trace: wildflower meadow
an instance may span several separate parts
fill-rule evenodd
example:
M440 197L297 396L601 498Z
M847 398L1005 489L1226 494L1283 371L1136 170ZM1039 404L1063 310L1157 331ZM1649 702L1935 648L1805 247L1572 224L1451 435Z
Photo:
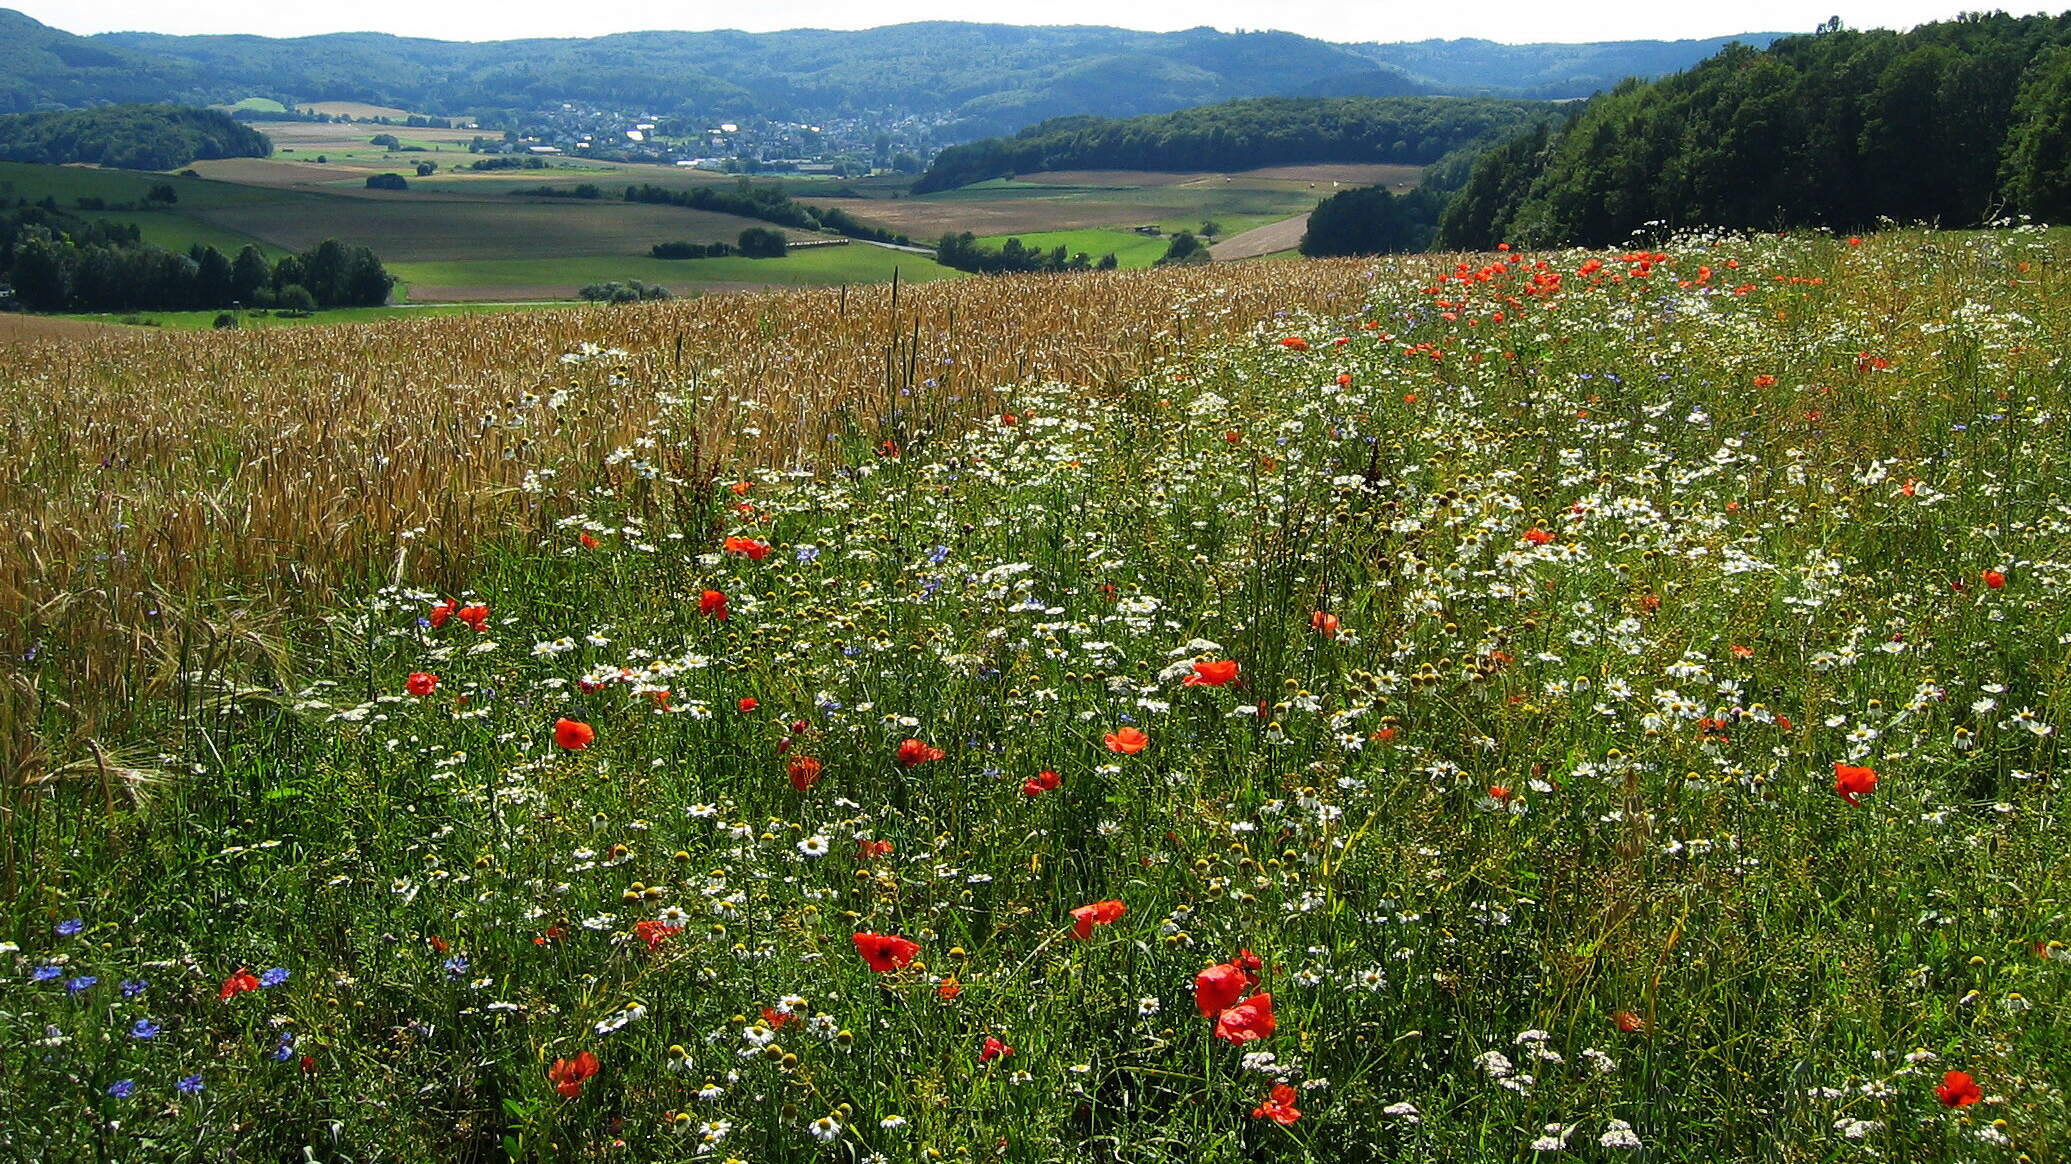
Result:
M2071 911L2060 750L2071 648L2071 290L2057 233L2024 227L1960 233L1684 235L1617 252L1513 252L1060 277L719 301L551 315L522 343L527 317L461 318L300 338L191 336L25 353L6 374L15 433L84 433L5 468L7 697L0 704L0 1159L31 1161L1692 1161L2055 1161L2071 1146Z

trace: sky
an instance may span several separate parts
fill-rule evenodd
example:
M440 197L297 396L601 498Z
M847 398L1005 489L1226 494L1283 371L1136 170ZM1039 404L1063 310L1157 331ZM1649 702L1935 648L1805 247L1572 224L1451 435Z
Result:
M217 0L0 0L47 25L78 34L118 30L176 33L243 33L288 37L344 31L374 31L451 40L490 40L535 37L582 37L643 30L862 28L920 20L1113 25L1152 31L1211 26L1225 30L1273 28L1338 42L1477 37L1509 43L1705 38L1745 32L1808 32L1833 14L1854 28L1904 28L1986 6L1962 0L1883 0L1869 4L1832 0L1749 0L1729 5L1633 0L1478 0L1474 3L1413 4L1370 0L1181 0L1049 0L1041 5L984 0L838 0L766 0L752 5L686 4L679 0L620 0L598 7L540 0L358 0L350 4L227 4Z

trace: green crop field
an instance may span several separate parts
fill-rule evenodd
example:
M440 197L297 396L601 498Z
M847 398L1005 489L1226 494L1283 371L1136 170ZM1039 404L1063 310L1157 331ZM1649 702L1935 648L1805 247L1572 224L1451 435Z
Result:
M925 256L857 243L795 250L782 259L721 258L688 260L659 260L648 256L470 260L389 264L390 270L409 285L412 298L567 298L584 284L632 279L659 284L681 294L707 289L878 282L891 280L895 268L904 282L926 282L955 277L961 273L941 266Z
M489 260L526 261L526 255L557 259L645 255L653 244L668 241L732 241L744 229L768 224L731 215L606 199L593 200L419 195L415 190L400 192L371 191L334 195L299 194L206 212L203 218L215 225L300 251L329 236L373 247L389 265Z
M1096 261L1105 254L1114 253L1121 268L1150 267L1164 255L1170 244L1170 237L1138 235L1130 230L1092 230L1035 232L1012 236L995 236L978 239L980 245L990 249L999 249L1012 237L1018 238L1026 246L1046 251L1061 245L1071 254L1085 253Z
M13 441L0 518L23 551L0 558L0 1041L6 1156L26 1161L780 1161L1533 1162L2045 1164L2071 1145L2071 780L2056 766L2071 717L2071 278L2064 231L1690 234L1642 251L1520 251L1000 278L244 334L165 331L10 341L0 399Z

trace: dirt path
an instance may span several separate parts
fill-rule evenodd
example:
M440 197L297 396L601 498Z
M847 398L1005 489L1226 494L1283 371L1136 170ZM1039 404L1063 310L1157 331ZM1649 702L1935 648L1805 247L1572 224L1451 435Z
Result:
M1215 261L1227 261L1250 258L1291 249L1298 245L1306 229L1308 215L1304 214L1276 222L1231 236L1211 245L1210 254Z

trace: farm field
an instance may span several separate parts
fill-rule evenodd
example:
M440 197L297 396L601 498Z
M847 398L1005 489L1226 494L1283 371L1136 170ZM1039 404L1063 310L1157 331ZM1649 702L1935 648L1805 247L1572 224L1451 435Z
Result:
M367 174L409 171L417 159L462 165L468 133L349 123L267 123L266 130L298 153L197 163L198 178L0 163L0 197L53 198L69 209L82 198L139 205L153 185L170 181L180 200L168 207L83 211L88 217L138 223L145 241L177 251L201 243L229 253L250 244L276 256L334 237L371 247L402 280L410 302L559 299L588 283L637 278L687 292L886 280L896 266L910 282L950 277L921 258L850 246L838 254L795 255L776 266L744 259L657 261L646 253L655 243L730 241L756 220L617 199L527 199L511 193L546 181L564 186L592 180L611 192L632 181L679 188L736 182L734 177L650 166L589 165L563 160L541 171L440 172L399 192L365 189ZM1168 234L1216 221L1226 237L1303 214L1336 182L1393 181L1404 189L1415 181L1416 167L1313 166L1273 168L1232 175L1110 171L1037 174L919 198L888 198L882 180L779 180L810 206L833 206L924 241L969 229L991 247L1015 236L1099 255L1114 251L1124 266L1148 266L1164 253L1168 238L1133 235L1129 227L1156 223ZM405 139L419 132L445 139L438 154L393 154L362 143L375 132L392 130ZM855 189L867 198L813 196L833 188Z
M25 552L1 558L0 1065L10 1083L3 1142L22 1159L1129 1161L2050 1161L2071 1138L2071 858L2062 846L2071 509L2063 494L2071 293L2060 231L1682 236L1645 249L1250 263L410 320L275 334L164 332L9 340L0 400L24 452L0 468L0 514Z
M0 316L5 319L55 319L136 328L161 328L173 330L213 330L218 317L227 313L237 320L239 328L262 329L354 324L554 307L565 309L570 304L497 303L474 303L392 304L388 306L328 308L303 316L251 310L145 311L128 314L81 314L59 317Z
M305 196L244 204L201 212L203 222L296 250L307 249L328 236L373 246L389 266L550 255L569 258L644 257L655 242L730 240L746 227L769 225L752 219L668 206L596 200L420 195L415 192L364 191L350 196ZM811 237L803 232L783 230L792 239Z
M996 236L978 239L981 246L998 250L1012 237L1018 237L1024 245L1047 251L1063 244L1071 254L1085 253L1096 260L1108 253L1115 253L1119 265L1126 269L1150 267L1164 254L1170 245L1170 237L1141 235L1125 230L1092 230L1044 232Z
M406 282L411 301L449 301L566 299L585 284L630 279L662 285L675 292L759 290L774 287L886 282L898 271L902 282L927 282L960 277L962 273L936 264L925 255L857 243L795 250L779 260L734 257L686 260L660 260L648 256L618 257L466 260L388 264L390 271Z
M1215 220L1230 234L1307 212L1332 192L1332 181L1363 182L1390 180L1401 190L1413 186L1417 167L1383 167L1284 167L1235 175L1110 171L1059 172L997 179L930 195L862 203L801 198L814 205L834 204L916 238L939 238L942 234L967 231L988 238L1060 231L1159 225L1166 233L1198 229L1204 221Z

